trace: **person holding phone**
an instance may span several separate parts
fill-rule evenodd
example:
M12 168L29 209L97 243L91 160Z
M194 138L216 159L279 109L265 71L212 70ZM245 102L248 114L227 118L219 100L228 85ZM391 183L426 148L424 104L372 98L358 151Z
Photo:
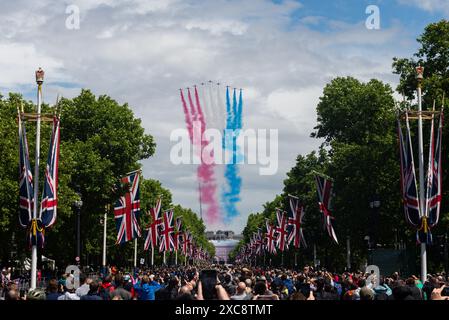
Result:
M197 300L230 300L228 295L218 278L217 271L212 269L213 270L203 270L200 275L200 278L198 283L198 287Z

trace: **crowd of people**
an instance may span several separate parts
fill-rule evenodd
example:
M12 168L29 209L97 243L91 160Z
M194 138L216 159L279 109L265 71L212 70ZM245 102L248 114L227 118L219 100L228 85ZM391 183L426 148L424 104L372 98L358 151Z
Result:
M5 268L2 272L2 288L4 300L214 300L360 300L449 300L449 287L445 287L448 280L446 274L429 274L427 279L423 284L416 276L402 277L397 273L377 279L374 273L354 272L335 273L307 266L300 270L284 268L210 265L201 267L157 267L130 273L123 270L112 269L97 278L80 273L80 285L76 288L72 286L73 274L62 274L59 278L55 277L48 281L46 288L37 288L21 294L17 287L17 283L9 278L10 274Z

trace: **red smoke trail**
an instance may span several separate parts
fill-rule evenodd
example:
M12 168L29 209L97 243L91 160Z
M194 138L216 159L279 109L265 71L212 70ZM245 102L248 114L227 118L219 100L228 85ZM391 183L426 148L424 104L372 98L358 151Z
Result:
M207 164L202 161L205 160L201 157L201 163L197 170L197 175L200 182L200 187L201 199L207 206L207 210L206 215L208 223L214 223L218 220L219 214L219 206L218 202L216 198L216 184L214 176L214 169L215 163L210 161L209 160ZM203 112L201 106L197 89L195 86L195 98L198 116L198 120L200 121L201 125L201 135L203 135L206 129L206 125ZM201 155L202 157L202 150L210 143L205 139L201 139ZM213 151L210 156L213 157Z
M206 205L206 223L216 223L219 215L219 205L216 199L216 184L214 176L214 162L209 161L205 164L202 155L203 149L208 145L209 141L201 139L206 129L206 125L204 116L199 99L197 88L195 86L195 95L196 109L191 94L190 89L188 89L188 100L190 107L190 114L188 110L187 103L181 89L181 98L183 105L184 112L186 115L186 123L192 145L194 145L197 155L202 160L197 170L197 176L199 183L199 190L201 197L201 202ZM194 126L200 125L200 131L195 130ZM200 138L196 137L197 133L201 135ZM209 155L213 157L213 154Z
M185 116L185 120L187 129L189 134L190 139L192 142L193 136L193 131L192 120L190 116L186 101L184 97L182 89L180 89L181 98L184 112Z

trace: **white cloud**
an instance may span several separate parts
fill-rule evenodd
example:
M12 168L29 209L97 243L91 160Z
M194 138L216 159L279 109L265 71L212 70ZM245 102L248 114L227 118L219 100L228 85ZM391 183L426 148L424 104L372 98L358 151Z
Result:
M146 131L156 137L157 151L153 158L143 161L145 176L161 180L164 186L172 190L174 202L198 210L198 197L194 166L175 166L169 163L170 131L185 126L178 89L209 80L244 88L244 124L246 128L279 128L279 172L273 177L259 176L257 166L241 166L241 173L243 178L242 201L238 206L243 215L230 224L237 232L242 230L248 213L260 210L264 202L269 201L282 191L282 183L286 172L294 165L297 154L309 152L319 146L319 141L308 138L316 120L315 107L324 85L335 76L353 75L365 80L375 77L394 83L395 79L391 75L391 58L413 50L401 45L401 26L369 32L362 24L335 24L331 32L321 33L304 26L308 24L333 22L317 18L303 19L302 24L292 25L290 15L303 6L296 1L284 1L280 4L257 0L240 1L232 0L202 1L157 1L129 0L75 1L55 2L44 0L34 5L31 20L23 22L28 10L23 0L7 3L7 8L0 13L0 20L10 16L8 26L0 25L0 31L9 38L0 37L0 86L15 91L34 85L34 70L39 66L44 67L48 80L45 89L47 101L53 101L58 90L72 97L78 89L61 88L56 82L69 81L91 89L97 94L108 94L120 102L128 102L137 116L141 118ZM82 18L79 30L66 30L65 25L65 8L67 4L80 4Z
M431 12L435 12L442 11L447 15L449 15L449 2L446 0L398 0L400 4L417 6L418 7L426 11Z

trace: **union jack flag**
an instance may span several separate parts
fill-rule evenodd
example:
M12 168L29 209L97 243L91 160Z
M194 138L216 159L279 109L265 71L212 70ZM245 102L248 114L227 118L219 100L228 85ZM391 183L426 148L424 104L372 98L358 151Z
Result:
M182 240L183 234L181 230L182 228L182 221L181 217L179 217L175 219L175 222L176 230L174 234L174 245L175 251L179 250L181 247Z
M302 242L305 248L307 246L303 233L302 228L303 218L305 214L304 207L300 203L298 198L288 194L290 204L291 212L291 216L288 220L288 225L292 227L288 239L288 243L294 242L294 247L299 248Z
M430 230L433 227L437 225L439 219L439 215L442 197L441 193L442 187L441 148L443 117L443 111L441 111L437 138L435 144L434 131L434 120L432 117L430 142L429 149L429 160L427 180L426 205L425 210L425 216L422 220L421 227L419 231L418 240L419 243L424 242L428 244L432 244L432 236Z
M274 254L276 253L276 248L275 244L276 242L276 238L275 227L269 223L268 218L266 221L266 240L267 238L266 248L269 253Z
M151 222L146 230L147 230L147 234L144 245L144 250L149 250L150 246L153 248L157 248L159 235L158 234L159 226L161 226L163 222L159 215L160 214L161 204L161 198L158 198L157 203L156 201L156 206L152 208L150 208L150 212Z
M441 165L442 149L442 138L443 116L443 111L441 111L440 119L436 143L433 137L433 120L432 123L432 131L431 156L429 160L428 179L427 188L426 215L428 218L429 226L432 227L438 223L439 219L439 215L441 202L442 182L442 169Z
M57 199L58 177L59 156L60 142L60 119L57 117L53 117L53 127L45 173L44 189L40 209L40 214L39 218L45 228L49 228L55 223L57 214Z
M398 121L398 128L401 169L401 186L404 209L406 219L414 228L419 228L421 221L421 213L418 195L417 182L413 157L413 153L409 127L408 114L405 114L406 120L406 135L405 140L403 135L399 118Z
M276 240L277 248L282 252L289 248L288 247L287 238L288 240L287 220L287 216L284 212L279 209L276 210L277 222L276 231L278 236L277 237L277 242Z
M260 227L255 235L255 239L256 251L255 253L258 255L261 255L263 252L263 244L264 246L263 236L261 231L260 229Z
M317 186L317 192L319 200L319 210L323 213L324 217L324 227L327 231L330 237L338 244L338 240L332 225L332 221L334 218L330 213L329 208L330 210L330 206L332 195L332 182L329 180L319 175L315 175L315 178Z
M29 226L33 217L33 200L34 196L33 179L31 168L29 160L29 153L25 127L22 123L21 117L19 112L18 122L19 120L19 189L20 200L19 221L20 225L25 228Z
M192 234L189 231L187 238L187 242L188 247L187 250L187 254L192 257L194 252L194 242Z
M159 248L160 253L161 252L170 251L170 252L174 250L175 247L173 237L174 230L173 223L173 214L174 216L173 210L168 210L163 213L163 222L161 232L161 240Z
M190 250L191 234L187 231L183 232L182 250L182 253L187 256L188 255L190 254Z
M138 224L138 220L140 213L140 190L139 188L140 172L136 171L121 179L122 184L129 186L129 190L125 195L120 197L117 201L114 208L114 214L116 223L116 227L118 234L116 244L121 244L141 236L141 231Z

